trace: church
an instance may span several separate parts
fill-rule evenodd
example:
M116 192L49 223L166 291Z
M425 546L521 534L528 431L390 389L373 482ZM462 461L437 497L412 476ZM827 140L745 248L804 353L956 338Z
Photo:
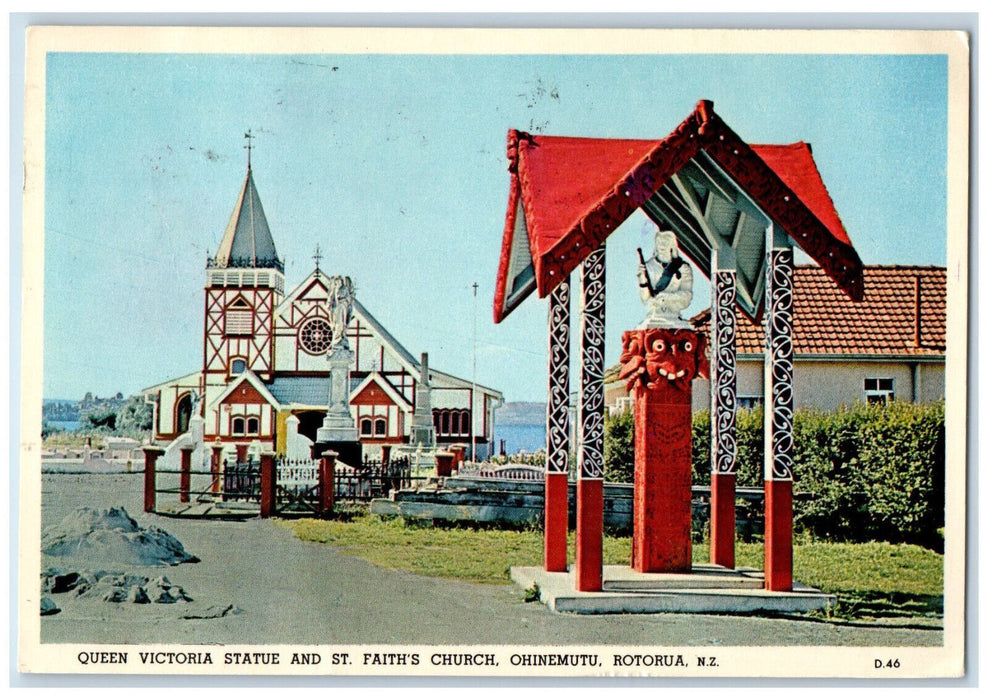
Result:
M494 410L504 402L500 392L428 367L427 352L416 358L393 337L354 296L350 277L329 276L320 269L318 250L313 271L286 295L284 269L261 204L248 158L247 175L217 252L207 259L201 369L144 389L145 400L153 406L154 441L166 445L188 433L193 417L202 418L202 436L207 443L254 444L285 456L296 434L313 441L324 420L331 392L328 353L343 335L352 355L349 377L349 408L364 456L374 459L389 451L384 448L410 443L413 419L431 416L436 446L475 445L477 460L491 456L494 437ZM338 297L347 293L347 318L340 324Z

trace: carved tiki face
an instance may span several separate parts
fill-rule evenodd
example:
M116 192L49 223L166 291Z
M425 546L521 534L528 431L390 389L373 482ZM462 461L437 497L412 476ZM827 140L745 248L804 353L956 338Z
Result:
M709 373L709 366L705 351L705 337L687 329L669 329L657 328L645 330L645 356L647 372L654 382L665 380L680 386L686 386L697 376L707 377Z

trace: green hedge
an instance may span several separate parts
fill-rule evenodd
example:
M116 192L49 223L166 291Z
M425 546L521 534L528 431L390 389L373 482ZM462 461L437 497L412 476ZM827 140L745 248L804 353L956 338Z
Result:
M794 516L796 529L829 540L906 542L939 549L943 540L938 530L944 525L944 403L917 405L905 402L891 402L887 405L857 405L831 412L798 410L794 420L794 491L797 495ZM737 486L763 486L763 411L759 408L737 412ZM633 421L629 413L608 418L605 424L605 477L614 481L631 481L633 472ZM710 453L710 411L701 411L693 415L693 483L709 485Z

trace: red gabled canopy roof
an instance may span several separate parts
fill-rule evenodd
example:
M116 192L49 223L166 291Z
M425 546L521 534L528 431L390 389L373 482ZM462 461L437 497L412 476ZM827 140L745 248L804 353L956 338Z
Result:
M711 159L804 249L853 300L863 298L862 266L820 177L807 144L799 143L787 146L748 146L714 113L712 103L702 100L692 114L667 137L660 140L626 140L543 136L509 130L508 152L511 186L494 302L495 322L499 322L534 289L544 298L624 221L702 149ZM528 246L535 279L522 289L508 289L512 260L519 260L517 246ZM527 233L528 241L515 240L517 233Z

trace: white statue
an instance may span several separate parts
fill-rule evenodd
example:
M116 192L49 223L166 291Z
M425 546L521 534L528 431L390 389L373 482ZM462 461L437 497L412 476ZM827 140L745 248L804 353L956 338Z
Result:
M353 285L350 277L343 277L337 276L330 279L330 316L329 321L332 333L330 346L335 347L342 344L344 348L348 347L345 334L352 315L352 308L355 296Z
M672 231L658 230L655 235L655 248L653 256L646 261L639 250L640 264L638 270L638 278L641 298L647 309L647 314L639 328L689 328L689 324L679 314L692 303L692 267L680 256L677 239Z

